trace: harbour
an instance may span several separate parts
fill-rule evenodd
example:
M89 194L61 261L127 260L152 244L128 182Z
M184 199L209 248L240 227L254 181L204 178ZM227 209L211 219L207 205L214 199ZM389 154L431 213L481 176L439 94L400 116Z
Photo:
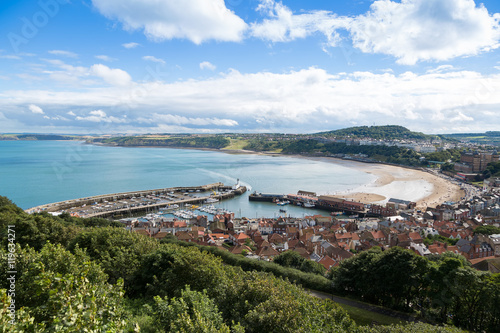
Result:
M255 192L249 195L249 201L268 202L272 202L279 206L285 206L287 205L298 206L306 208L312 208L324 211L327 211L333 214L342 214L349 215L356 214L357 216L364 217L369 213L369 205L359 202L337 198L333 196L323 195L318 196L315 192L298 191L297 194L268 194ZM285 212L284 208L279 210Z
M67 213L73 216L90 218L94 217L118 219L123 217L148 214L149 212L165 210L181 218L191 218L191 210L197 209L214 214L218 211L210 204L235 197L246 192L246 187L240 185L239 181L233 187L220 182L200 186L186 187L177 187L149 190L118 193L93 196L46 204L27 209L26 212L31 213L47 212L53 215L59 215L63 213ZM186 210L179 210L181 207ZM209 204L201 207L204 204Z

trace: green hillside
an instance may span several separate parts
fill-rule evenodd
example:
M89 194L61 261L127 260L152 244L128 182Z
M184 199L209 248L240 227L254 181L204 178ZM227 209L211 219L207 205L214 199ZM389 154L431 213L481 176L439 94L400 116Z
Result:
M429 140L438 137L431 135L427 135L420 132L414 132L402 126L394 125L388 125L384 126L367 126L353 127L319 133L317 134L329 137L335 137L368 138L389 140L402 139Z

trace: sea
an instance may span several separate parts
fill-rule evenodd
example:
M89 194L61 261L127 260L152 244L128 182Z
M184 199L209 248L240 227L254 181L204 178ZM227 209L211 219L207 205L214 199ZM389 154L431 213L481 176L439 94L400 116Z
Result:
M0 141L0 195L7 197L24 210L38 205L78 198L104 194L181 186L196 186L219 182L232 186L238 181L249 189L246 193L233 199L222 201L215 205L234 212L236 217L258 218L263 217L275 217L284 215L276 204L260 202L250 202L248 198L250 193L255 192L281 194L295 194L300 190L315 192L319 194L331 194L352 189L375 181L375 176L350 167L346 163L338 164L328 162L283 156L272 156L253 154L238 154L215 151L164 148L116 147L93 145L78 141ZM324 211L288 205L286 209L286 216L299 217L316 214L328 215Z

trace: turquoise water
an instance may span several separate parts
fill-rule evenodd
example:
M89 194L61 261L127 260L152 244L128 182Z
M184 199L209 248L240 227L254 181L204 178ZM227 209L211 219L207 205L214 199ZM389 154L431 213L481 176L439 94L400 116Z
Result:
M248 201L248 194L253 191L284 194L295 193L299 190L312 191L323 194L349 189L372 181L374 176L343 166L325 162L279 156L270 156L239 154L194 150L155 148L131 148L96 146L73 141L0 141L0 195L6 196L23 209L47 203L101 194L179 186L196 186L220 181L232 185L238 179L251 190L244 195L219 204L220 206L234 211L236 216L257 217L271 217L279 215L279 207L270 203L256 203ZM288 206L288 214L299 217L318 212L313 210Z

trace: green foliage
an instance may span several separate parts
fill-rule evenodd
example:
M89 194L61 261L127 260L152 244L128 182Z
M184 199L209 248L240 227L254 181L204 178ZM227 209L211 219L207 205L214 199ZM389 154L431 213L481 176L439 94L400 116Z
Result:
M355 295L369 301L398 309L417 311L428 319L456 325L470 330L492 332L500 325L499 313L500 309L500 284L497 278L488 273L479 272L470 267L463 257L450 253L435 257L431 261L416 255L409 251L396 248L384 251L378 249L367 251L344 261L330 275L337 291Z
M134 279L134 285L132 286L136 295L148 295L153 296L158 295L162 297L167 296L171 297L178 296L180 291L188 284L192 289L199 291L205 289L212 291L231 283L223 268L222 261L214 256L204 253L193 247L183 247L172 244L164 244L161 248L149 254L144 257Z
M306 259L298 253L294 251L287 251L274 258L274 263L278 264L284 267L290 267L295 268L307 273L312 273L322 275L326 274L326 269L320 264L311 260Z
M231 332L230 328L225 324L222 316L213 300L208 297L206 291L201 292L193 291L187 286L181 293L179 298L174 297L170 299L156 296L153 311L158 326L165 332L198 332L202 333Z
M265 138L251 138L248 142L244 147L243 149L247 150L258 151L275 151L283 149L283 147L287 144L281 140L272 140Z
M37 328L45 332L106 331L116 331L124 327L120 305L123 295L121 281L116 285L110 285L105 282L107 278L98 265L92 262L80 249L74 255L67 251L60 245L46 244L39 253L31 248L22 249L18 244L16 251L15 298L16 308L24 308L23 323L30 322L32 317ZM6 253L2 251L1 274L7 274ZM9 289L8 280L2 275L0 289Z
M56 218L46 213L40 214L30 215L21 210L11 207L13 206L8 204L0 207L0 234L2 247L5 248L7 240L7 226L13 224L16 236L16 243L24 246L28 245L36 249L40 249L48 242L59 244L66 246L69 242L81 229L73 225L67 225L63 224Z
M366 126L354 127L346 128L328 132L318 133L327 136L332 136L364 138L368 137L368 138L389 140L400 139L411 139L424 140L428 139L435 138L435 136L426 135L422 133L418 132L413 132L404 127L395 125L388 125L384 126Z
M409 333L464 333L464 331L460 329L453 327L448 326L442 327L427 324L423 323L408 323L410 324L402 325L379 326L371 327L362 327L358 328L358 333Z
M440 234L434 235L430 235L430 234L425 237L424 239L424 243L427 247L428 246L432 244L436 241L443 242L441 243L446 243L453 246L454 245L458 242L458 239L452 239L439 235Z
M0 140L72 140L75 138L71 136L56 135L50 134L15 134L17 135L5 136L0 135Z
M393 146L369 145L349 145L345 143L340 143L332 142L323 144L316 140L310 139L290 142L284 147L282 152L286 154L293 154L312 153L328 155L344 154L351 155L363 154L374 160L398 164L413 165L420 165L420 155L415 151L409 148Z
M89 228L85 231L77 235L70 243L68 247L71 251L75 251L78 247L86 249L89 256L94 260L100 264L104 271L109 277L109 283L115 283L120 279L124 279L125 283L125 287L128 291L131 284L132 284L138 269L140 269L144 256L159 248L160 244L155 239L144 237L136 233L131 232L121 228L116 228L106 227L104 228Z
M399 247L395 247L383 252L377 247L342 262L340 266L332 271L331 275L335 288L339 292L350 293L374 303L394 308L407 310L411 303L417 303L426 282L424 277L428 264L427 260Z
M467 266L471 266L470 262L463 256L457 253L451 252L452 251L447 251L441 254L438 254L427 256L427 259L433 262L440 264L445 260L449 258L453 258L458 260L461 262L461 266L463 267Z
M446 163L442 165L441 166L441 171L449 172L453 172L454 170L454 164L452 163Z
M500 162L493 162L488 164L485 171L483 171L483 174L484 178L496 177L500 177Z
M291 267L285 267L273 262L262 261L243 257L220 249L216 247L205 246L201 246L191 243L174 241L172 242L180 246L191 247L195 247L212 254L222 259L225 264L241 267L245 271L256 271L269 272L277 276L288 279L290 281L301 285L306 288L327 292L331 292L331 281L320 275L312 273L307 273Z
M0 331L9 333L18 332L42 332L45 328L45 324L35 323L35 318L33 318L24 308L20 308L15 304L15 298L8 296L7 289L0 289ZM11 303L13 299L14 303Z
M460 160L461 154L461 150L459 149L454 148L452 149L448 149L425 154L426 159L432 161L447 162L449 159L453 162L459 162Z
M185 136L153 138L149 137L133 136L106 138L94 138L89 142L97 142L105 144L121 146L155 146L181 148L209 148L218 149L226 147L230 144L230 140L221 135L209 136L205 136L185 135Z
M500 234L500 228L490 225L482 225L474 229L474 234L492 235L493 234Z
M222 298L216 295L215 299L227 321L239 321L245 327L247 332L313 332L332 331L347 332L354 328L354 324L340 307L328 300L320 300L305 293L302 288L291 284L270 274L259 272L240 272L233 277L232 282L225 290Z

